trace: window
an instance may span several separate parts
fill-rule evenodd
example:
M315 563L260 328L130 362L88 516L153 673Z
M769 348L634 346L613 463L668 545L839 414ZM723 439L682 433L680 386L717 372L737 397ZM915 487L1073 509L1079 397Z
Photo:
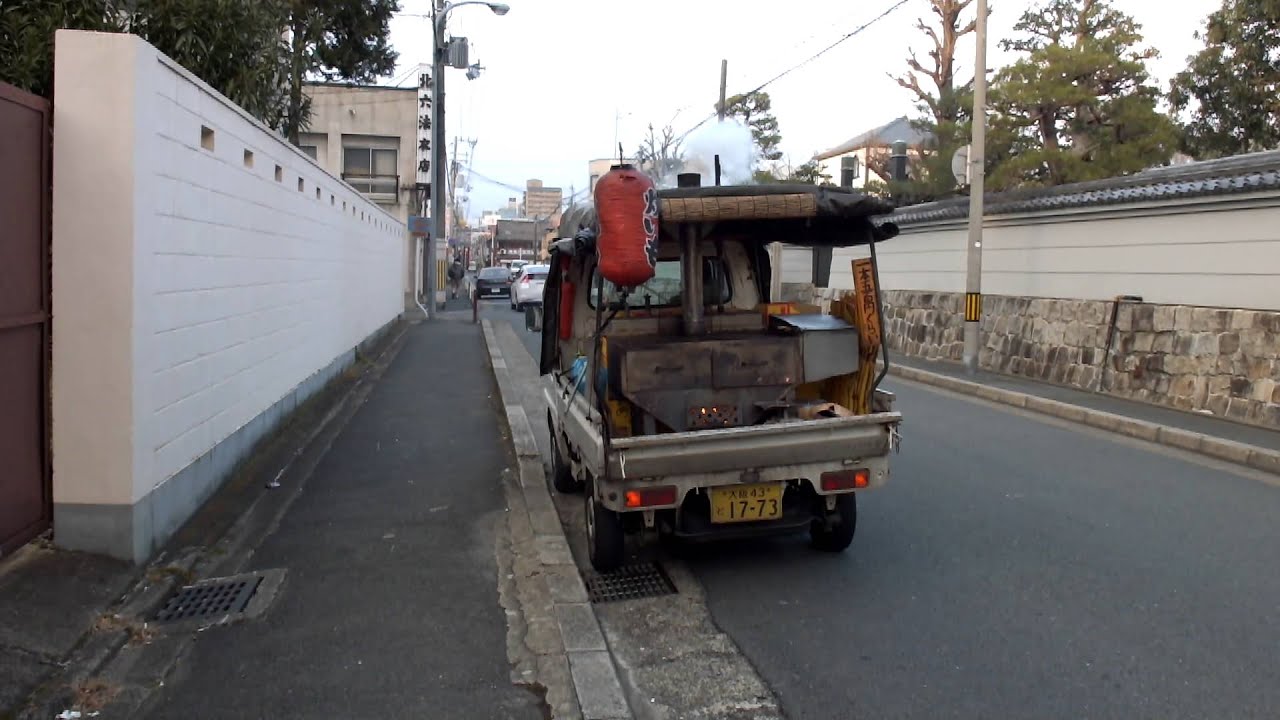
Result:
M377 138L367 137L353 138L346 136L351 141L343 147L343 178L357 190L367 195L395 198L398 194L398 151L396 138Z
M300 145L299 148L307 155L313 160L317 160L318 149L316 145Z
M647 304L651 307L674 307L680 305L683 287L681 262L677 259L658 260L653 278L630 292L627 298L627 306L631 308L644 308ZM723 260L718 257L703 257L703 292L705 306L727 303L732 299L732 290ZM611 303L619 300L621 295L618 289L606 280L604 284L605 293ZM591 307L596 307L599 293L593 274L591 298Z

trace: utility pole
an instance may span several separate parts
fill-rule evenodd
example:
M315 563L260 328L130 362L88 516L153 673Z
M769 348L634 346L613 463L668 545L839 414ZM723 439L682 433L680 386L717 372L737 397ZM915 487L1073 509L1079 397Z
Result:
M449 182L449 199L448 206L452 213L453 221L450 236L455 238L462 227L459 216L459 207L457 190L459 179L460 165L458 151L458 137L454 137Z
M987 68L986 62L987 18L988 13L987 0L978 0L976 27L976 49L972 141L969 154L970 170L970 202L968 231L964 331L964 364L969 374L975 374L979 366L980 343L980 325L982 313L981 277L982 267L982 249L984 210L984 172L985 156Z
M437 312L438 259L437 244L441 239L448 240L445 213L445 196L447 192L445 145L445 21L445 0L434 0L432 20L433 31L432 98L432 174L431 205L432 231L429 241L426 266L427 270L428 300L427 305L428 319L435 319Z
M719 92L719 101L717 107L717 113L718 121L722 122L725 118L726 112L727 72L727 59L722 59Z

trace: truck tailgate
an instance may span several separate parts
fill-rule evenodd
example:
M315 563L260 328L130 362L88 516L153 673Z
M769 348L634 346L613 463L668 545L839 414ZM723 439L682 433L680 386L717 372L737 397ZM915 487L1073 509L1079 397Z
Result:
M715 473L752 468L764 468L882 457L890 452L890 427L903 419L899 412L885 412L861 416L808 420L798 420L755 426L618 438L612 440L610 475L616 478L635 478L676 474Z

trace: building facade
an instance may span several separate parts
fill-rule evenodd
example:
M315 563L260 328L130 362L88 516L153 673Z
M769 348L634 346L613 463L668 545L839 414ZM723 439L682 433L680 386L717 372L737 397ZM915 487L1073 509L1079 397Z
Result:
M563 198L562 188L544 186L541 180L531 179L527 181L524 199L525 216L532 219L543 219L558 218Z
M563 199L563 190L558 187L547 187L538 179L527 180L524 204L525 216L535 221L540 235L540 258L548 256L549 244L556 235L560 222Z
M322 83L311 83L305 89L312 101L312 115L308 130L299 136L300 148L325 169L334 174L406 224L411 215L422 214L415 187L418 175L419 109L418 89ZM404 246L406 272L401 285L407 304L412 304L422 275L419 242L405 231Z

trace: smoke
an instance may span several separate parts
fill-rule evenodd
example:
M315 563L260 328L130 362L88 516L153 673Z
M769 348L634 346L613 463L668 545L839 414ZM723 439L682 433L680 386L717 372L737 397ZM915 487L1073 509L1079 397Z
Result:
M721 167L721 184L751 184L757 156L757 152L750 129L737 120L731 118L723 121L707 123L689 136L686 142L682 173L700 173L702 186L710 186L715 184L715 156L719 154ZM664 177L661 186L673 188L676 184L676 177Z

